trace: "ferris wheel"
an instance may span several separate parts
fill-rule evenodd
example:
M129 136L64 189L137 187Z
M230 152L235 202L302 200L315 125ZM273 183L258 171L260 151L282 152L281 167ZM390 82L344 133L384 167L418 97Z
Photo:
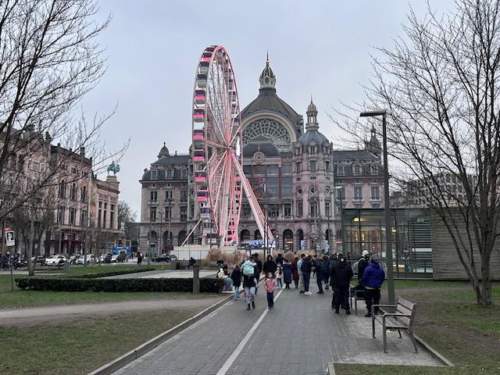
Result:
M192 133L192 155L196 200L202 226L203 243L211 243L215 238L220 246L233 245L238 242L238 229L244 191L261 235L267 230L268 238L272 239L271 231L264 227L264 215L248 181L243 172L241 149L241 131L239 102L234 71L228 53L223 46L216 45L208 47L203 51L196 70L193 98Z

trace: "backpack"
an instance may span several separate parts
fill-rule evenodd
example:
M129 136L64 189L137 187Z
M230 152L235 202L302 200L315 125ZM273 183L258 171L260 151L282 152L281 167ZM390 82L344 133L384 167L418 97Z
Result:
M248 276L253 276L254 274L254 267L250 262L246 262L243 266L243 275Z

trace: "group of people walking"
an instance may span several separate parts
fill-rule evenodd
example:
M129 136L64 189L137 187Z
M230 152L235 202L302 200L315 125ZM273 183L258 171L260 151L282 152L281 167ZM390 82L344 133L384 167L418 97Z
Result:
M266 293L268 309L274 308L274 293L277 288L291 289L292 282L301 294L308 296L312 295L310 288L311 277L315 277L318 289L317 293L322 294L331 287L333 292L331 307L338 315L340 308L344 309L346 314L350 314L350 306L349 299L351 284L354 274L351 264L343 254L326 255L322 256L301 254L300 257L296 256L291 262L280 254L275 257L268 255L264 263L260 260L259 253L254 253L239 265L235 266L228 278L234 288L234 299L239 301L241 285L243 289L247 310L255 309L255 297L258 291L261 274L265 274L263 285ZM368 311L366 316L371 316L372 306L380 303L380 290L385 278L385 273L376 254L370 256L369 252L365 250L357 263L358 277L358 284L355 288L359 294L364 294Z

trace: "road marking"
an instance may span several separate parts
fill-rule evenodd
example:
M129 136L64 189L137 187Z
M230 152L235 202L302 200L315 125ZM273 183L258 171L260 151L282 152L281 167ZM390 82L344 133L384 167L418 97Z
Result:
M225 375L228 371L244 348L263 320L267 314L269 310L266 308L259 318L250 329L246 335L236 348L228 358L220 369L216 375ZM276 301L282 293L283 289L281 289L277 294L273 301Z

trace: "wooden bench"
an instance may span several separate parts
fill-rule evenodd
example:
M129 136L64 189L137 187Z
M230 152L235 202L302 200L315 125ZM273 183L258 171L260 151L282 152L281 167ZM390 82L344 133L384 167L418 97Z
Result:
M372 337L375 338L375 321L379 322L382 326L384 352L387 353L387 330L393 331L397 330L401 339L401 330L405 330L410 338L416 352L418 352L416 341L414 334L414 325L416 308L416 304L402 298L398 298L396 305L372 305ZM377 308L380 310L380 314L376 315L375 312Z

